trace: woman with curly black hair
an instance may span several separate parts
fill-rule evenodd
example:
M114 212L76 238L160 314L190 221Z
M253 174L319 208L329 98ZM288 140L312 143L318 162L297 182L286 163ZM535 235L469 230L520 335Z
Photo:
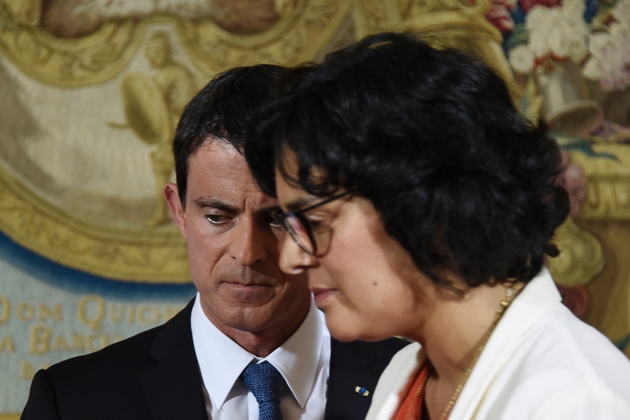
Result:
M568 215L567 193L554 182L561 169L560 151L542 123L534 127L515 109L503 80L487 67L456 51L439 51L408 35L390 33L373 36L329 56L322 64L292 69L283 81L279 98L262 111L245 148L246 158L263 191L277 195L284 211L275 216L292 238L283 242L280 267L291 274L307 270L317 305L325 312L331 334L341 340L380 340L397 334L416 341L397 354L379 381L368 419L630 419L630 363L605 337L573 316L561 303L560 295L543 263L559 254L552 242L554 231Z

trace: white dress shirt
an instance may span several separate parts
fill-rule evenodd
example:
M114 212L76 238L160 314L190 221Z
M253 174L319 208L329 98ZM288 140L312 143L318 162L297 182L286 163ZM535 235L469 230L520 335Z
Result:
M287 341L265 358L259 358L244 349L217 329L205 315L201 307L198 293L191 314L191 324L194 347L202 377L209 420L228 420L241 419L258 420L258 404L253 395L245 386L240 378L241 373L250 362L265 360L272 364L281 374L285 381L281 385L281 409L285 420L301 419L306 420L323 419L325 410L327 383L329 375L330 349L330 335L326 327L324 315L318 311L312 299L310 309L304 321L298 329Z
M521 291L506 311L492 334L461 392L448 418L454 420L630 420L630 361L601 333L578 319L561 302L561 296L546 268ZM417 342L398 352L380 377L367 418L369 420L390 420L400 404L400 394L416 368L426 360L426 355Z

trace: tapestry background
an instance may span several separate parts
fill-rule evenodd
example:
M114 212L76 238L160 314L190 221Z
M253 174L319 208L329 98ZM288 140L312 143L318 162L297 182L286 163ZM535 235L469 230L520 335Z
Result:
M579 316L602 331L630 357L630 145L630 51L630 0L607 1L551 0L253 0L0 0L0 419L17 417L25 402L33 372L65 358L89 352L166 321L195 294L188 273L185 243L171 221L160 193L163 184L174 178L170 146L175 125L187 101L214 75L231 67L265 62L289 66L321 59L325 54L370 34L386 30L407 30L422 36L435 46L460 48L488 62L506 79L515 102L529 118L546 117L565 152L567 169L562 181L572 196L572 214L557 235L562 255L549 263L567 304Z

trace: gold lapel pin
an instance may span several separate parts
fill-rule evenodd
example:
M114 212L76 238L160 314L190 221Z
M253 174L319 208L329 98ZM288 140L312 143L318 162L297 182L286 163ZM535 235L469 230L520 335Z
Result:
M355 391L356 392L361 395L365 397L367 397L370 393L371 392L364 387L356 386Z

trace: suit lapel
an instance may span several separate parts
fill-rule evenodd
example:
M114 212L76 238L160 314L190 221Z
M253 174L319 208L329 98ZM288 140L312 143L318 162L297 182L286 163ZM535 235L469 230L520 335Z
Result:
M202 383L194 348L190 323L190 317L194 300L171 320L165 324L155 340L151 349L151 356L158 362L157 366L150 371L143 377L142 386L153 420L161 420L181 418L196 420L207 420L207 416L202 389Z
M330 373L327 394L327 401L325 415L325 420L354 419L364 419L371 403L373 393L380 375L395 353L409 343L398 339L390 339L375 343L359 342L343 343L332 338L331 345Z

